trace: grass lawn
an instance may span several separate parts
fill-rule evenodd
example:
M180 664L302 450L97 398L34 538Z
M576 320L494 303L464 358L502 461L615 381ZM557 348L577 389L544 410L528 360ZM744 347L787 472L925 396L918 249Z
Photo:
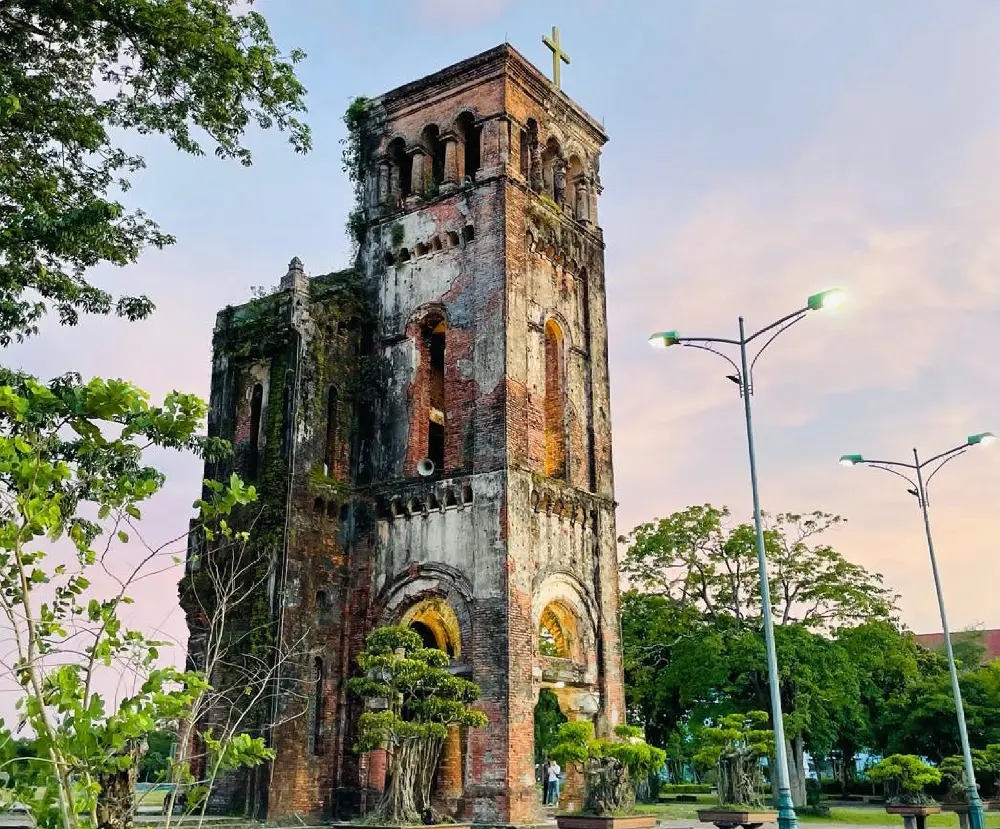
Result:
M899 816L888 815L881 806L832 807L829 817L808 816L804 815L799 818L803 823L834 823L864 826L888 826L903 829L903 821ZM662 803L639 806L643 811L652 814L663 820L697 820L697 810L714 806L718 803L712 795L699 796L699 803ZM928 817L926 826L938 829L945 827L958 829L959 824L957 815L944 813ZM987 829L1000 829L1000 812L987 812L985 816Z
M142 791L136 793L136 802L143 807L162 807L168 793L167 788L159 788L157 789L142 792Z

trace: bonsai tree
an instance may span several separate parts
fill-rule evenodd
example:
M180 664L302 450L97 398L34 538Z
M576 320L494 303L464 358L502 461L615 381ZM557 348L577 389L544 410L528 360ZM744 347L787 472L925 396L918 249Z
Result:
M385 747L389 756L387 784L379 803L369 817L371 821L393 825L427 823L435 818L431 803L431 789L442 746L450 726L484 727L487 723L486 715L470 707L481 691L475 683L452 675L447 669L450 659L443 651L424 647L420 635L406 627L381 627L371 632L357 661L365 675L348 680L348 688L369 702L368 710L359 717L356 751L363 752Z
M583 770L586 789L584 813L600 816L612 815L630 811L634 808L636 785L665 763L666 755L664 751L645 742L641 728L621 724L614 729L615 739L595 739L593 725L588 721L571 721L562 724L558 732L555 744L548 754L565 767L572 764Z
M894 754L883 759L868 770L867 775L872 782L884 784L888 803L892 805L927 805L935 802L923 791L926 785L941 782L942 772L913 755Z
M972 755L974 770L978 780L989 778L989 784L984 794L987 799L1000 797L1000 744L992 744L982 750L972 749ZM965 771L963 756L955 755L944 759L938 767L948 788L944 798L947 803L961 804L968 803L969 788Z
M717 725L703 728L698 736L698 750L694 758L696 763L704 768L713 766L717 768L719 801L723 807L738 807L752 810L763 808L766 804L764 791L765 781L761 765L762 758L769 756L774 748L773 731L767 728L768 716L764 711L752 711L745 714L732 714L721 719Z

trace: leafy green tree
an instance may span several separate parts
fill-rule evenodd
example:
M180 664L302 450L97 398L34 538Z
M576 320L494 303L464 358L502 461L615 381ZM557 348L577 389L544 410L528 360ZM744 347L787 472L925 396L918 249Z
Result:
M560 726L567 721L567 716L561 711L556 694L547 688L542 688L539 697L534 713L534 739L535 755L534 759L536 764L544 762L549 751L556 741Z
M618 541L629 546L621 568L635 586L670 598L681 605L694 605L708 618L727 617L742 627L760 617L759 573L754 528L746 523L727 528L728 507L692 506L662 519L638 526ZM890 619L895 615L897 596L883 586L882 577L848 561L843 555L818 538L845 519L819 511L808 514L783 513L773 517L766 516L765 547L768 555L770 588L775 621L782 624L798 623L814 629L828 629L878 619Z
M958 631L951 635L953 655L960 669L966 671L973 671L983 666L987 660L988 650L986 644L984 631L976 629ZM934 652L946 659L946 648L943 643L934 648Z
M887 757L868 769L867 776L872 782L885 784L889 802L905 805L921 805L933 801L924 791L925 786L940 782L942 776L940 770L931 766L915 755L894 754Z
M145 393L124 381L81 380L70 374L46 385L22 375L0 370L0 609L16 652L7 676L19 686L19 726L35 735L32 748L38 760L11 764L15 792L39 826L72 829L88 821L114 827L127 819L127 814L107 816L114 803L132 805L118 794L134 778L141 746L150 733L184 716L192 700L207 687L202 675L157 666L160 642L122 622L121 609L131 603L130 588L151 567L172 566L165 548L144 548L138 528L142 504L160 490L165 476L143 462L143 452L153 446L194 452L218 460L227 447L219 441L198 436L207 408L195 396L173 393L159 406L150 404ZM234 509L252 501L256 495L235 477L226 485L210 481L207 498L196 503L201 528L232 538L226 518ZM131 671L138 679L137 691L110 708L97 689L101 672ZM93 586L94 573L111 578L111 587L103 592ZM129 543L142 548L138 556L126 557ZM115 572L114 561L126 558L126 572Z
M889 745L892 750L917 754L938 763L947 756L960 753L961 747L950 677L946 671L942 670L922 677L909 688L906 694L891 701L886 714L886 727L890 734ZM970 744L975 748L985 749L987 745L1000 742L1000 662L993 662L975 671L961 673L959 678ZM935 661L940 660L935 654L927 654Z
M556 743L549 754L563 766L576 765L582 769L586 785L586 799L584 812L595 815L613 815L634 809L637 785L646 779L650 773L662 767L665 760L665 752L646 743L642 735L642 729L635 726L619 725L614 730L615 739L595 739L593 724L587 721L571 721L563 724L559 730Z
M419 635L408 627L378 627L367 636L365 649L357 659L363 674L347 681L350 690L381 710L368 710L359 717L356 751L365 752L385 747L390 757L388 781L381 800L371 815L371 821L394 825L421 823L432 813L431 788L441 749L450 727L486 727L486 714L471 707L479 695L479 687L472 682L452 675L447 669L449 658L443 651L425 647Z
M274 44L264 18L258 12L234 13L237 0L192 0L186 3L145 0L3 0L0 4L0 346L37 332L38 321L51 307L63 324L76 324L80 314L115 314L133 320L148 316L154 304L145 296L114 296L88 281L85 270L103 262L121 265L133 263L147 246L162 247L175 241L140 210L129 210L117 200L146 162L126 147L128 134L161 134L182 152L204 155L206 138L216 156L249 165L252 157L243 142L248 125L286 130L296 152L310 149L309 129L299 121L305 91L293 71L304 55L295 49L283 57Z
M744 714L732 714L722 717L714 724L700 730L695 762L703 767L716 767L718 771L718 789L720 805L756 809L764 806L764 779L761 767L761 760L774 752L774 732L768 728L769 716L765 711L751 711Z
M847 794L847 784L854 774L855 766L854 758L862 750L884 755L888 754L892 725L887 719L892 708L907 697L910 688L923 676L943 673L945 666L917 644L912 634L901 631L890 622L875 621L838 631L836 640L853 669L858 681L858 716L845 719L838 727L834 749L839 756L842 790Z
M139 779L144 782L155 783L163 782L166 778L170 761L176 741L176 732L165 729L161 729L152 732L146 736L147 748L140 760L139 767Z

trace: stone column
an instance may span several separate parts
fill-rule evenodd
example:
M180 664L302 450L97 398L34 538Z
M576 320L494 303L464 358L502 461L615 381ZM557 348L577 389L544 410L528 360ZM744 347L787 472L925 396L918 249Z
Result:
M576 183L576 203L574 207L575 218L582 223L590 225L590 189L589 184L585 177L581 176Z
M555 158L553 166L553 198L557 205L563 206L565 197L567 163L561 158Z
M452 192L458 188L459 180L459 156L458 137L455 133L449 132L441 135L440 140L444 143L445 151L443 182L441 188L442 193Z
M530 146L529 155L530 160L529 165L530 172L529 181L531 189L537 192L543 191L544 181L542 167L542 148L536 139Z
M569 721L587 721L593 723L594 717L600 709L600 695L595 691L584 688L567 688L556 692L562 709ZM559 812L577 811L583 807L585 795L585 783L582 772L571 766L563 770L566 776L559 798Z
M501 119L493 118L482 123L480 146L480 168L476 178L491 177L498 174L506 163L507 151L507 122Z
M398 165L394 163L390 163L389 186L389 190L387 195L387 199L384 203L391 207L397 204L400 198L401 188L400 169Z
M424 196L426 184L425 171L425 162L426 156L423 150L418 147L410 151L412 161L410 191L412 196Z

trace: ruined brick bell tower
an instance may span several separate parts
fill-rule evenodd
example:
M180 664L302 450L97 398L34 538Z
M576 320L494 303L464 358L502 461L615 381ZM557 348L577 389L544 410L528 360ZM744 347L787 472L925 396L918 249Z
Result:
M304 717L285 717L271 738L279 757L269 771L266 813L344 813L364 806L384 783L385 757L352 753L352 730L360 706L343 689L368 630L380 624L408 624L452 657L453 670L479 683L489 728L452 733L445 746L435 790L442 806L457 817L490 824L535 823L540 811L534 778L533 713L541 689L550 688L568 718L588 718L602 734L624 719L610 427L603 241L597 218L603 128L511 47L505 44L367 102L360 124L363 207L353 221L361 239L355 278L369 319L345 307L348 273L308 279L296 259L267 313L295 335L265 348L250 332L242 309L224 311L217 329L212 401L216 434L237 439L237 467L250 463L267 474L285 529L275 549L270 605L279 641L307 641L311 656L297 669L302 682L314 681L315 692L288 695L286 706L304 705ZM377 365L377 384L352 362L359 353ZM233 347L242 314L250 345ZM570 785L563 806L579 796Z

